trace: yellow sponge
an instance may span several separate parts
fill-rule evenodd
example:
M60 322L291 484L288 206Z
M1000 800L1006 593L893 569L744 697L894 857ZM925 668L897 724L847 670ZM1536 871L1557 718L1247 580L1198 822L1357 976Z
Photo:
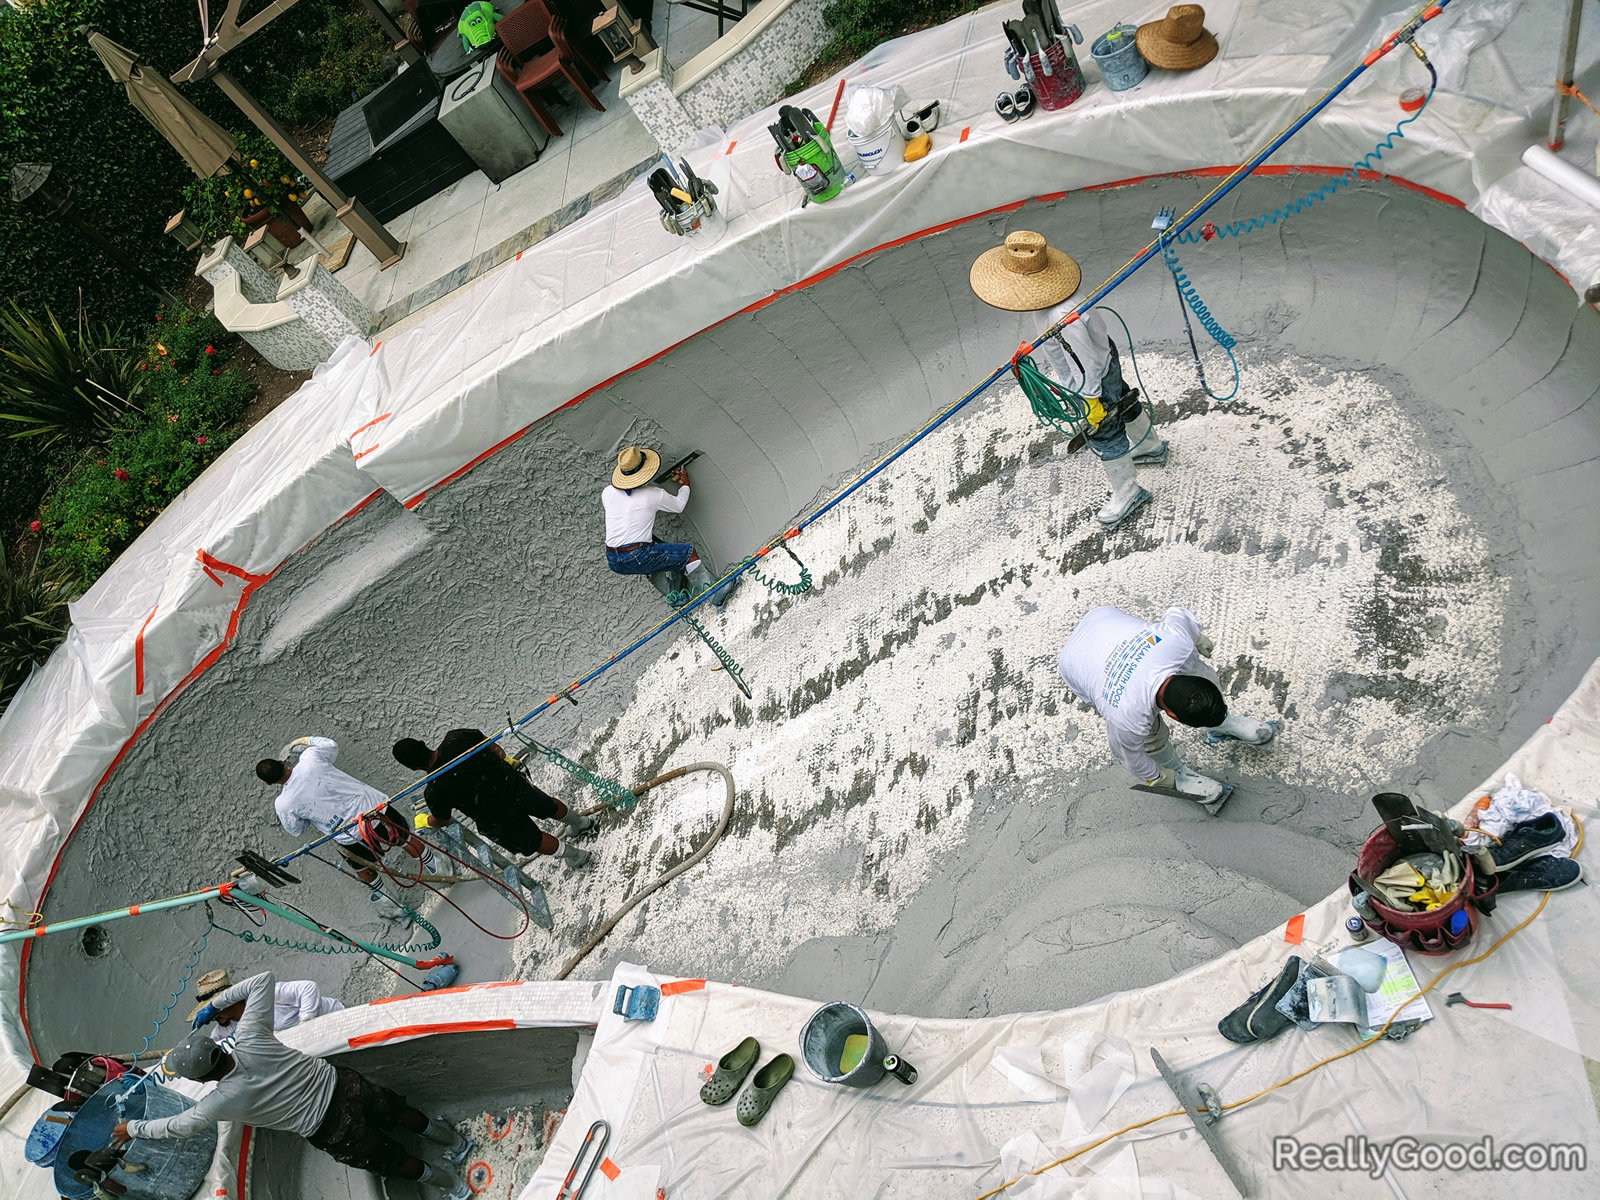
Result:
M925 157L931 149L931 137L925 134L921 134L909 140L904 147L903 156L904 161L914 161Z

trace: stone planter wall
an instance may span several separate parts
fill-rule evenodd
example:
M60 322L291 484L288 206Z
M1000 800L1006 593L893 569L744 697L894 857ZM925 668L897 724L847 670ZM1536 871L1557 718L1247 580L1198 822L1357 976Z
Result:
M620 92L662 148L669 153L699 129L709 126L724 127L780 98L785 87L812 62L831 36L821 14L828 0L762 0L741 22L707 49L675 70L668 66L660 49L646 58L643 72L623 75Z

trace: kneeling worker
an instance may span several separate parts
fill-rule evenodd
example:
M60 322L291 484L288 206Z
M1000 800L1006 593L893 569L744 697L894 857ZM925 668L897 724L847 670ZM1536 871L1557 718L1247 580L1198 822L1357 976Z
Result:
M1163 714L1183 724L1208 730L1207 741L1234 740L1261 747L1272 740L1279 725L1229 713L1214 670L1199 658L1212 654L1213 645L1190 610L1173 606L1154 625L1113 607L1096 607L1083 617L1059 653L1059 674L1075 696L1093 705L1104 719L1112 755L1144 784L1177 789L1193 798L1215 816L1228 796L1221 783L1184 767L1170 742Z
M276 983L273 1010L273 1030L281 1032L318 1017L344 1010L345 1005L337 999L322 995L317 984L309 980L290 980ZM204 973L195 984L195 993L198 1004L190 1014L190 1023L195 1024L199 1015L214 999L233 986L229 973L226 969L216 969ZM226 1008L214 1007L210 1036L218 1042L231 1037L245 1006L245 1001L241 1000Z
M1093 310L1040 343L1030 356L1045 375L1083 398L1086 411L1086 443L1099 459L1113 493L1096 517L1107 533L1147 502L1152 495L1138 483L1136 465L1157 466L1165 464L1169 445L1154 432L1146 407L1124 381L1117 350L1100 315ZM976 296L993 307L1020 312L1041 310L1047 328L1071 312L1069 301L1081 282L1081 269L1071 257L1047 244L1042 234L1019 230L1008 235L1003 246L985 252L973 263L968 281Z
M679 466L670 476L681 487L675 496L652 483L661 461L657 452L639 447L625 447L620 453L609 484L601 491L606 527L606 559L611 572L627 575L652 575L665 572L682 573L695 596L705 593L713 579L691 544L658 542L654 535L654 519L657 512L680 513L686 508L691 492L688 471ZM727 583L710 601L720 608L725 603L734 581Z
M514 855L559 855L572 869L586 866L593 856L568 840L565 844L533 823L535 818L559 820L571 836L594 830L595 819L579 814L535 785L509 763L500 744L492 743L426 784L423 795L431 818L436 825L450 825L457 810L469 817L483 836ZM488 739L478 729L455 729L446 733L436 751L414 737L399 739L391 749L396 761L413 770L431 772Z
M400 1128L441 1146L441 1156L458 1169L470 1153L474 1144L448 1124L409 1106L404 1098L357 1073L284 1045L273 1034L274 976L265 971L221 992L196 1015L199 1026L165 1056L165 1066L179 1077L217 1085L190 1108L170 1118L120 1121L113 1128L114 1145L137 1138L154 1140L194 1136L213 1123L226 1120L298 1134L342 1164L386 1177L419 1181L443 1192L451 1200L468 1200L473 1193L447 1166L431 1164L411 1154L388 1133ZM240 1001L244 1002L230 1050L212 1040L203 1025Z

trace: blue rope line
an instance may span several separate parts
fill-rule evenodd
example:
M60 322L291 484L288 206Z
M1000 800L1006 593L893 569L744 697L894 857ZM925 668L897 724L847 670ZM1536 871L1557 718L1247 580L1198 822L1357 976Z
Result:
M1416 112L1400 120L1392 131L1379 141L1369 153L1354 163L1346 172L1331 179L1320 188L1281 207L1248 219L1219 226L1208 224L1199 231L1186 230L1178 233L1174 240L1187 244L1196 244L1213 237L1224 238L1241 235L1265 229L1301 212L1331 197L1340 189L1358 180L1361 170L1374 170L1386 150L1393 149L1397 142L1405 136L1405 127L1421 118L1432 96L1438 79L1434 73L1434 81L1427 92L1422 105ZM1430 63L1427 67L1432 75L1433 69Z
M1234 377L1233 389L1225 395L1218 395L1212 391L1201 374L1201 382L1210 398L1219 402L1230 400L1238 393L1240 382L1240 370L1234 352L1237 340L1223 328L1200 298L1198 291L1182 268L1175 249L1169 240L1163 239L1161 246L1163 259L1176 284L1183 301L1194 314L1205 331L1228 354Z
M206 949L209 934L215 925L208 912L208 921L179 977L177 989L170 992L170 1001L162 1007L161 1015L154 1020L151 1034L144 1036L141 1048L134 1054L131 1066L137 1067L140 1057L150 1051L151 1044L186 991L193 973Z

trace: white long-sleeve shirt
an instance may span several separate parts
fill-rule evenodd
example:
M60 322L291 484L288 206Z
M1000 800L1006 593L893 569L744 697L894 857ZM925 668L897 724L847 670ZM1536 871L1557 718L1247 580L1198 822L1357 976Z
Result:
M387 803L386 794L335 768L338 746L332 739L312 736L275 801L274 808L283 828L292 836L301 836L311 827L326 835L359 813ZM361 837L352 829L346 829L335 835L335 840L348 845L357 844Z
M134 1138L157 1139L190 1137L219 1121L228 1120L307 1136L316 1131L328 1110L337 1077L332 1064L284 1045L274 1035L272 1025L275 1002L275 981L271 972L263 972L229 988L209 1002L220 1009L244 999L247 1004L234 1032L233 1069L191 1108L170 1118L128 1121L128 1134Z
M1161 767L1144 751L1144 743L1162 719L1155 697L1162 684L1175 673L1199 675L1219 684L1215 671L1200 659L1194 643L1202 628L1195 614L1183 607L1171 607L1155 624L1109 606L1092 609L1081 620L1059 653L1060 676L1077 698L1092 704L1105 721L1108 742L1113 756L1143 782L1159 777Z
M1046 338L1032 354L1034 361L1048 377L1086 397L1101 396L1103 377L1110 363L1112 344L1103 318L1092 309L1088 314L1064 328L1059 335L1077 357L1077 363L1054 337ZM1045 313L1047 324L1053 324L1074 307L1070 300Z
M343 1010L345 1006L339 1000L323 996L315 982L308 980L276 982L273 1011L273 1028L275 1032L281 1032L323 1015ZM221 1042L235 1035L237 1024L217 1022L211 1028L210 1035L214 1041Z
M606 546L615 548L653 540L654 515L658 512L681 513L688 503L690 492L689 485L682 485L675 496L655 485L645 485L625 491L608 484L601 493L606 522Z

